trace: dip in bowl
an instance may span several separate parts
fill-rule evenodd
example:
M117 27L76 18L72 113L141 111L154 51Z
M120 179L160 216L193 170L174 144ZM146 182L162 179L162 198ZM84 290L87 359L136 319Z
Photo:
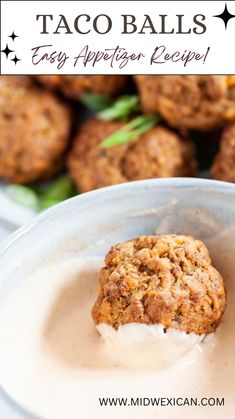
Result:
M161 419L184 418L232 418L234 410L235 363L234 348L235 335L234 331L235 309L233 298L235 290L234 276L235 270L235 186L226 183L195 179L166 179L133 182L91 192L62 203L36 218L33 223L19 230L5 243L0 252L0 307L0 383L3 389L0 401L0 412L3 417L17 419L37 416L48 419L86 418L113 419L142 418L155 418L157 413ZM205 243L209 250L213 265L223 277L227 293L227 308L218 329L179 358L168 360L163 364L156 361L157 354L149 364L142 363L139 355L109 351L91 319L91 310L97 296L99 270L104 264L104 257L112 246L140 236L154 234L172 234L191 235ZM125 406L111 407L107 398L123 398Z

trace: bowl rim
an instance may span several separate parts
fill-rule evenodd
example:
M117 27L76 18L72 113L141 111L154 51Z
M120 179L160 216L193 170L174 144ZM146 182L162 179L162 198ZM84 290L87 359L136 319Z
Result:
M170 188L178 189L187 188L193 188L213 191L217 193L235 195L235 184L227 182L215 180L207 179L184 177L178 178L158 178L141 180L126 182L116 185L109 186L77 195L58 204L44 211L37 215L31 220L19 228L0 244L0 257L3 257L9 247L13 246L16 241L20 240L21 237L28 233L39 224L44 222L48 217L52 217L63 210L66 211L68 204L75 204L77 201L79 205L88 203L103 195L104 201L106 196L108 198L114 194L137 191L142 188L148 190L159 188L159 189Z

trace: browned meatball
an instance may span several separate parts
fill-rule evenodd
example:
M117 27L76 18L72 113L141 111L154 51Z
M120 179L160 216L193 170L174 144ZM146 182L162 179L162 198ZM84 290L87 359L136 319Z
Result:
M67 148L69 139L71 122L70 113L66 105L62 104L53 94L44 91L34 86L30 78L23 76L0 76L0 83L0 177L15 183L28 183L52 175L60 169L64 158L64 154Z
M161 235L157 236L142 236L134 240L119 244L111 248L105 259L106 266L100 270L99 294L92 311L93 321L97 324L103 323L111 325L116 329L121 325L129 323L162 324L166 330L171 327L188 333L207 334L215 331L220 321L226 306L226 298L223 280L217 270L212 266L208 251L204 243L190 236L176 235Z
M82 192L132 180L159 177L188 176L195 174L196 166L196 162L194 156L194 149L191 143L180 138L176 133L162 126L156 126L141 136L136 140L120 146L116 146L104 149L100 148L100 142L114 132L122 127L125 123L117 121L103 121L95 119L91 119L81 126L74 140L73 146L68 159L68 167L79 191Z
M220 180L231 182L235 182L235 122L225 129L223 133L222 132L222 137L219 151L215 158L211 169L213 178Z
M127 80L127 76L97 75L80 75L76 76L52 75L37 75L36 78L42 83L50 88L58 89L62 92L69 97L76 99L80 98L83 93L91 92L101 94L109 96L114 96L122 92L126 84Z
M219 127L223 125L228 121L235 120L235 76L214 76L210 75L196 76L192 75L164 76L141 76L135 76L135 78L140 95L142 110L148 113L159 112L163 117L171 126L175 127L205 131Z

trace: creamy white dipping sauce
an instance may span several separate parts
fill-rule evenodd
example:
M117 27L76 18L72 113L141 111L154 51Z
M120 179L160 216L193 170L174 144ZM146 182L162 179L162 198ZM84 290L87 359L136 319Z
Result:
M32 411L46 418L55 419L141 419L212 419L235 419L235 325L235 248L234 233L223 233L208 244L215 265L224 277L228 293L228 306L220 327L211 339L207 339L186 355L167 367L161 368L158 362L150 368L134 367L133 362L127 363L131 353L109 353L106 345L94 326L90 312L97 295L98 270L104 263L99 259L72 259L41 270L26 280L10 299L0 313L0 383L12 397ZM224 398L226 404L221 407L149 407L100 407L98 397L160 398L195 397L215 397Z
M132 323L121 325L116 331L112 326L102 323L97 325L97 329L105 341L105 345L104 349L108 357L124 366L141 369L152 368L159 369L166 368L175 363L181 358L193 350L200 350L199 344L203 341L205 335L200 336L193 333L189 334L170 328L165 332L162 324L151 325Z

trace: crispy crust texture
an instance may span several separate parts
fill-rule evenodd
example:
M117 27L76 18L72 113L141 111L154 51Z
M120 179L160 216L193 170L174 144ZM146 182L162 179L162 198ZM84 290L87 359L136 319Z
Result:
M90 76L83 75L73 76L51 75L38 75L34 77L41 83L45 86L52 89L58 89L67 96L75 99L79 99L81 95L85 93L90 92L101 94L109 96L115 96L123 91L127 83L127 76L99 75L88 75Z
M235 120L235 76L214 76L210 75L198 76L191 75L175 76L146 76L140 75L135 77L141 100L142 110L147 113L160 113L163 117L171 126L186 129L192 129L204 131L211 130L222 126L230 121Z
M220 146L220 149L214 160L211 170L213 178L219 180L230 182L235 182L235 122L225 129L222 135Z
M197 166L195 158L194 147L189 141L184 140L177 134L169 129L159 125L153 128L134 141L124 145L112 147L105 149L100 148L100 142L104 139L123 126L124 122L112 121L102 121L95 119L90 119L81 126L74 140L72 148L68 160L68 167L79 191L82 192L128 181L142 179L163 177L186 176L191 176L195 175Z
M226 298L223 280L217 270L212 266L208 251L204 243L190 236L174 235L158 235L154 236L142 236L134 240L119 244L111 248L105 259L105 266L100 271L99 294L92 310L92 316L95 324L106 323L117 329L121 325L134 322L148 324L156 324L161 323L166 329L171 327L188 333L207 334L214 332L219 324L226 305Z
M30 78L23 76L0 76L0 88L1 92L0 99L0 177L15 183L29 183L46 177L47 178L54 174L61 168L64 158L64 154L68 146L71 126L71 120L70 109L64 104L53 94L34 86Z

